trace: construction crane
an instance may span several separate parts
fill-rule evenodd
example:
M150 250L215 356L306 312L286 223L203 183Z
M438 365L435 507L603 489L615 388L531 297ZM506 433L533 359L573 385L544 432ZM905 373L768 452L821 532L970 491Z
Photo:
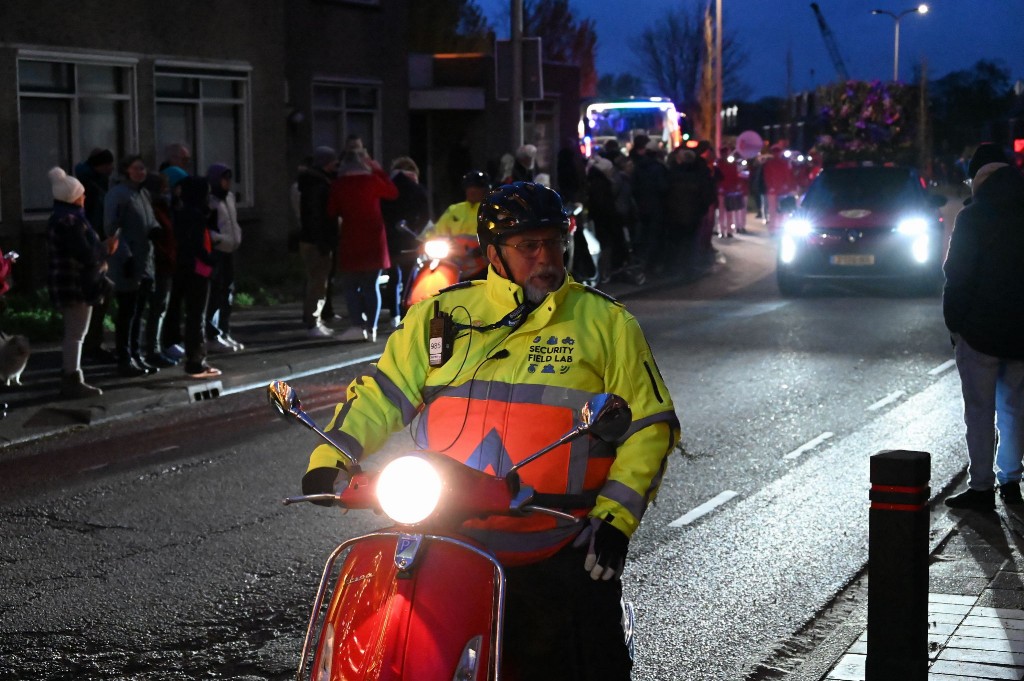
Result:
M833 34L826 22L817 3L811 3L810 6L814 12L828 51L837 72L842 81L848 81L849 77L845 64L840 53Z

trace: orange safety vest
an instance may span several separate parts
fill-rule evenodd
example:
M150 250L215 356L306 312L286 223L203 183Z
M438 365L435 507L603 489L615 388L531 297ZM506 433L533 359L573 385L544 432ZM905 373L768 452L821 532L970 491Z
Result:
M417 443L425 448L442 453L475 469L497 475L506 475L513 465L556 440L575 425L575 411L563 404L544 404L544 391L536 386L474 380L448 391L425 407L417 431ZM614 457L614 448L593 438L585 437L554 449L519 469L520 482L540 493L564 495L597 494L606 479ZM488 545L504 564L514 565L538 561L555 553L577 534L581 526L539 512L524 517L496 516L466 522L463 527L466 534ZM588 509L565 509L580 519L585 516ZM580 404L586 399L581 392Z

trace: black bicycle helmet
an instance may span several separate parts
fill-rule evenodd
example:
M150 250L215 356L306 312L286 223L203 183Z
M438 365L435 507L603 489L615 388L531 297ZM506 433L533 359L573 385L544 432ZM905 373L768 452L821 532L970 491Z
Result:
M478 187L486 189L490 189L490 179L486 172L475 170L471 170L464 175L462 179L462 187L464 190L470 187Z
M499 187L486 196L479 207L477 219L477 236L482 247L499 242L512 235L531 230L556 227L563 236L568 236L570 221L559 194L544 185L521 181Z

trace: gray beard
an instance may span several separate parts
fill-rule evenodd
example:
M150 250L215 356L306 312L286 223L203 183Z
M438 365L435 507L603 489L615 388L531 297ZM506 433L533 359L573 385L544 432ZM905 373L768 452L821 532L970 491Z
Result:
M546 289L528 284L524 284L523 288L526 299L530 302L539 305L551 291ZM559 283L559 287L563 284L565 280L563 275L562 279ZM551 290L557 290L557 287Z
M544 289L530 285L526 285L524 288L524 292L527 300L535 304L540 304L549 293Z

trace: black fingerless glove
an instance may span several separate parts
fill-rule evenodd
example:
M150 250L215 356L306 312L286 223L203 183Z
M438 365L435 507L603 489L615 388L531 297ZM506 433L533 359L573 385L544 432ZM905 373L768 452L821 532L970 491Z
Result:
M629 538L620 530L610 523L615 517L610 515L604 519L592 518L574 542L575 547L588 547L584 564L584 568L594 580L608 580L622 573L628 549Z
M339 494L348 484L349 476L347 472L341 468L325 467L311 469L303 476L301 486L303 495L330 494ZM316 504L329 507L336 505L331 501L317 501Z

